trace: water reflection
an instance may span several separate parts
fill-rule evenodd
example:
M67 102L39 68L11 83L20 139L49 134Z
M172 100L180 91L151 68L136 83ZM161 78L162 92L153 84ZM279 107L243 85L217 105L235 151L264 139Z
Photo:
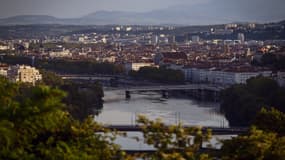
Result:
M170 124L175 124L181 122L186 125L196 125L207 126L224 127L228 127L228 122L223 115L218 113L219 107L219 103L204 102L200 102L186 98L177 98L171 97L168 99L162 99L160 93L153 92L132 94L130 100L125 100L125 92L113 91L105 91L104 106L101 114L96 117L96 121L100 122L104 124L135 124L135 120L138 114L142 114L146 116L151 119L161 118L165 123Z

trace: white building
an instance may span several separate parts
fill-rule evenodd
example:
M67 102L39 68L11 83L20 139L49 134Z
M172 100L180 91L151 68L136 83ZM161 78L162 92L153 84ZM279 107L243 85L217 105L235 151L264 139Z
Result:
M107 57L97 57L96 60L100 62L105 62L114 63L116 60L116 56L111 56Z
M8 50L9 48L9 46L5 45L0 45L0 50Z
M235 73L235 83L238 84L245 84L248 79L259 76L267 77L271 77L272 75L272 71L261 71L257 72L239 72Z
M6 70L2 68L0 68L0 76L8 77L7 76L7 70Z
M193 36L192 37L192 41L193 43L197 43L200 42L200 37L197 35Z
M42 79L42 76L36 68L28 66L22 65L15 65L17 66L12 66L8 69L7 74L9 80L13 82L20 82L36 84L34 83Z
M83 43L84 41L85 43L85 38L84 37L80 37L79 36L78 41Z
M9 66L5 64L1 64L0 62L0 76L2 76L7 77L7 73Z
M49 53L49 56L52 57L72 57L72 53L68 50L62 49L64 50L53 51Z
M270 77L272 76L272 71L252 71L248 70L244 71L238 70L229 70L223 69L225 70L213 68L185 68L183 69L185 77L185 80L188 81L195 83L205 83L222 84L226 85L239 84L245 84L248 79L259 76Z
M243 43L245 42L245 37L244 33L238 33L238 37L237 37L240 42Z
M228 24L226 24L225 27L225 29L231 29L239 27L238 26L238 24L232 23Z
M125 69L127 73L132 70L134 71L138 71L139 69L143 67L147 67L154 66L154 63L129 63L125 64Z
M30 43L28 42L23 42L23 47L24 45L25 49L29 49Z
M151 38L151 44L155 45L159 43L159 37L157 35L153 35Z

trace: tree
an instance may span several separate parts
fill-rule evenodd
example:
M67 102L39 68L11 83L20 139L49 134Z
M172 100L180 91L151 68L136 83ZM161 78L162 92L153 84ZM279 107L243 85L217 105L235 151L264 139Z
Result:
M285 156L285 137L281 137L279 138L276 133L269 132L265 132L261 130L255 129L257 128L252 128L249 133L248 135L244 135L236 137L230 140L223 141L223 145L221 151L220 151L222 159L225 160L272 160L270 159L279 160L283 160Z
M119 151L119 147L112 142L115 136L102 133L103 134L95 134L96 131L104 131L104 129L94 121L92 117L87 118L85 121L81 122L73 119L65 109L65 105L62 103L62 99L67 95L63 91L40 85L35 87L29 86L22 87L22 84L13 84L0 77L0 159L81 159L108 160L113 158L118 159L123 155L123 152Z
M266 53L268 54L264 54L261 59L262 64L267 66L271 66L275 64L276 62L277 64L277 59L276 55L275 55L271 53Z
M94 115L98 113L98 111L102 109L103 105L103 101L102 98L104 95L102 87L99 83L92 83L92 82L81 84L71 82L61 86L61 90L62 89L68 93L67 97L63 99L65 100L64 101L67 105L68 110L71 115L75 118L82 121L83 120L90 115Z
M231 126L249 126L253 121L256 115L261 109L263 107L268 107L273 106L279 110L285 113L284 103L285 105L285 89L279 86L277 82L271 79L263 77L257 77L247 80L247 84L235 85L229 88L222 91L221 96L221 112L225 114L226 118L228 119Z
M285 134L285 114L281 112L274 108L269 109L263 108L262 109L257 115L253 124L255 126L259 129L260 129L267 132L274 132L281 136L284 136Z
M180 83L184 81L184 75L181 71L177 70L163 68L149 67L143 67L138 71L130 71L129 74L131 76L138 79L143 79L160 82L167 83Z
M65 106L62 101L66 94L61 90L41 85L35 87L21 84L13 84L0 77L0 159L90 159L99 160L122 159L134 159L137 157L126 156L113 141L116 137L116 133L112 133L105 129L94 121L93 117L89 117L81 122L73 119L67 111ZM167 159L197 159L206 160L210 156L198 153L203 139L209 139L210 134L204 134L200 128L190 128L184 129L181 125L168 127L159 121L151 121L141 117L138 121L143 129L145 139L148 144L153 144L157 149L157 153L153 155L145 155L145 158L169 160Z
M43 78L42 82L46 85L54 87L59 87L63 85L64 85L64 80L59 76L53 72L44 70L40 70L41 76L42 74L42 80Z
M187 159L192 160L196 159L205 160L210 159L208 154L202 154L198 152L201 148L202 142L210 139L211 135L211 130L207 131L207 133L203 133L201 128L197 127L184 128L182 125L183 124L168 126L163 123L158 119L154 121L149 120L143 116L139 116L138 121L137 119L138 125L142 127L145 142L150 145L153 145L157 150L155 154L149 156L148 158L160 160L160 159L164 160L168 160Z
M48 85L52 87L61 89L67 93L67 95L63 100L67 106L67 109L72 116L77 119L82 121L90 115L98 114L98 110L102 109L103 105L103 101L102 98L104 95L102 87L99 83L87 82L89 83L76 83L71 81L63 80L61 77L54 73L50 71L41 70L41 73L43 77L42 83L46 85Z
M220 157L225 160L249 160L253 159L264 160L272 160L270 159L279 160L284 160L285 154L285 139L284 135L285 131L285 114L279 111L274 108L268 109L263 108L257 115L253 124L253 126L247 134L239 136L229 140L222 141L223 145L220 153Z
M223 91L222 91L221 95L222 99L221 106L221 113L223 113L227 119L228 119L231 126L249 126L254 118L254 117L258 112L263 104L263 103L262 99L260 99L253 94L247 91L245 87L240 85L237 85Z

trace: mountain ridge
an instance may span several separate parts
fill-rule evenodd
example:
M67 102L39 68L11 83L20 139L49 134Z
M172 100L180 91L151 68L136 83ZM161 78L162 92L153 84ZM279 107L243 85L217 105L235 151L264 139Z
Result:
M77 18L58 18L53 16L45 15L22 15L5 18L0 19L0 25L21 25L44 24L50 24L73 25L134 25L159 25L163 24L184 25L207 25L222 24L231 23L235 21L246 22L258 22L264 23L261 21L270 22L270 19L247 18L243 18L238 16L234 10L230 13L226 15L220 13L216 13L215 10L220 9L229 10L229 8L223 8L219 6L212 6L212 8L208 10L204 7L200 5L190 6L173 7L164 9L155 10L147 12L137 12L115 11L105 11L105 10L94 12L84 16ZM282 19L272 19L271 22L279 22L284 24L285 17ZM208 15L198 14L201 12L206 12L207 10Z

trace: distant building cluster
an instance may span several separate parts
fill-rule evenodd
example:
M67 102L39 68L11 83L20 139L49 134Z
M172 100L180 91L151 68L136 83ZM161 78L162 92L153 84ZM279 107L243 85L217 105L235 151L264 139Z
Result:
M263 55L270 54L276 54L285 56L285 40L279 39L264 40L251 38L249 34L262 33L268 30L275 30L281 34L285 27L281 25L246 23L241 24L235 23L228 24L199 29L199 27L191 28L188 34L185 30L189 27L182 27L183 32L172 26L105 26L96 26L96 30L80 33L73 33L55 36L46 36L40 39L14 39L0 40L0 51L2 55L19 55L29 57L33 57L33 60L42 59L46 59L50 60L59 59L78 61L89 60L87 61L106 62L124 65L127 73L132 70L137 71L142 67L151 66L153 67L166 66L173 69L183 71L186 81L198 83L209 83L234 84L245 83L247 79L260 75L276 79L280 84L284 85L284 71L272 71L267 68L263 68L251 65L253 61L261 64ZM0 74L10 77L14 75L13 81L34 82L41 78L36 70L26 67L19 68L14 74L0 69ZM15 71L17 67L10 67ZM29 70L29 73L23 71L21 70Z

